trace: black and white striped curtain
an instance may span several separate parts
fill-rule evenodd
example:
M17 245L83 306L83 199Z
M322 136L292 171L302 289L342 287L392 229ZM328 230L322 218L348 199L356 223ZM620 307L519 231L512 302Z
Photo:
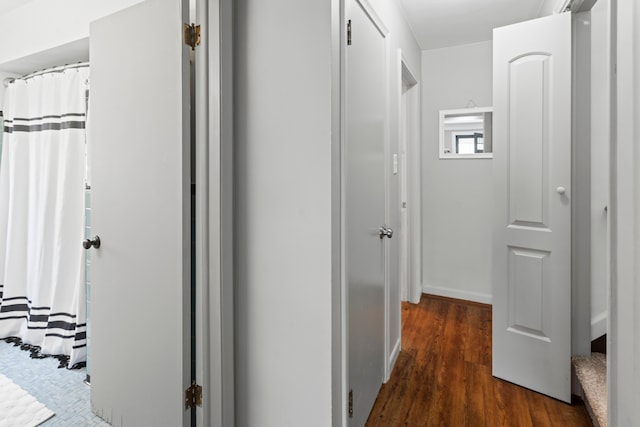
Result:
M81 244L84 236L84 213L86 93L89 74L88 67L77 67L13 81L6 90L4 106L4 129L0 170L0 339L6 339L21 343L38 357L49 355L57 356L71 367L86 361L86 295L84 273L84 256Z

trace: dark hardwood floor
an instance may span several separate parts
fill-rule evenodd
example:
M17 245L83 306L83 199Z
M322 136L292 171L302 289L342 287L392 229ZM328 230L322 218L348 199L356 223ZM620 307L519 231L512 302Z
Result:
M491 306L432 296L423 295L419 305L402 303L402 348L390 380L382 387L366 426L490 426L531 427L548 426L593 426L582 401L569 405L491 376Z

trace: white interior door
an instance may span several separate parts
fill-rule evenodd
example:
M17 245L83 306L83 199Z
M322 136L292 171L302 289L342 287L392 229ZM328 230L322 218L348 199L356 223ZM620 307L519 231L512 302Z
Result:
M493 94L494 108L494 190L495 206L493 270L493 375L570 403L571 294L571 15L564 13L500 28L494 30Z
M188 55L190 50L182 41L183 22L187 22L188 7L183 0L148 0L92 23L90 30L91 78L90 111L90 141L92 152L92 231L101 238L101 247L92 249L91 374L91 398L93 412L116 426L186 426L189 414L184 407L184 393L190 377L190 338L189 334L190 296L190 236Z
M348 385L352 393L352 410L348 425L361 426L365 424L383 380L385 351L385 263L384 250L386 237L382 238L379 233L385 219L385 166L386 98L386 33L376 20L373 11L365 9L357 0L349 0L347 4L347 18L350 22L352 34L351 45L346 46L346 82L345 86L346 120L346 141L344 147L344 200L346 219L346 270L348 309Z

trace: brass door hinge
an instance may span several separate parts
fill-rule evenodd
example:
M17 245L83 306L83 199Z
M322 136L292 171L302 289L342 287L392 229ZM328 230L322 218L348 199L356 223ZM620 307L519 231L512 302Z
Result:
M352 45L352 31L351 20L348 20L347 23L347 45Z
M193 381L190 387L185 390L185 410L193 409L197 406L202 406L202 387Z
M352 418L353 416L353 391L354 390L350 389L348 397L348 412L349 418Z
M185 44L191 46L194 51L196 46L200 45L201 41L201 26L193 24L190 25L185 23L184 26L184 40Z

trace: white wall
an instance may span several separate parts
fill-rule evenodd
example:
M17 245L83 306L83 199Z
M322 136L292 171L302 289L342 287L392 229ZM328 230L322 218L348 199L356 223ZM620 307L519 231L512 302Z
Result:
M3 83L5 78L13 78L17 77L17 75L13 73L8 73L0 71L0 111L2 110L4 101L4 96L6 89L5 85Z
M395 55L397 48L402 48L403 53L410 70L414 73L418 73L414 77L419 77L419 71L421 67L421 53L420 48L412 33L410 28L407 23L403 11L400 7L398 1L380 0L369 0L369 2L384 21L390 31L391 45L391 54L392 64L394 63ZM391 77L394 84L398 82L394 77L395 70L392 69Z
M6 77L14 77L49 67L80 61L87 61L89 57L89 22L130 6L143 0L115 0L111 1L89 0L33 0L0 16L0 80ZM3 102L5 89L0 82L0 109Z
M331 426L332 390L332 46L332 3L324 0L242 0L235 3L235 71L236 217L235 350L236 382L236 423L240 426Z
M423 289L425 293L435 294L487 303L491 303L492 199L492 159L440 160L438 154L438 110L465 108L471 99L479 107L492 106L492 41L480 43L422 51L423 123L422 174Z
M609 426L636 427L640 418L640 329L640 233L640 125L637 119L640 112L640 7L636 0L619 0L611 4L618 9L613 11L618 26L614 30L617 45L614 49L617 63L617 72L612 105L614 116L612 123L614 130L611 170L611 257L610 332L608 336L609 379Z
M34 0L5 14L0 16L0 64L2 64L89 37L89 23L97 18L105 16L141 1L142 0L112 0L108 1L94 0Z
M551 15L553 13L554 9L559 2L559 0L543 0L541 4L540 9L538 16L539 17Z

